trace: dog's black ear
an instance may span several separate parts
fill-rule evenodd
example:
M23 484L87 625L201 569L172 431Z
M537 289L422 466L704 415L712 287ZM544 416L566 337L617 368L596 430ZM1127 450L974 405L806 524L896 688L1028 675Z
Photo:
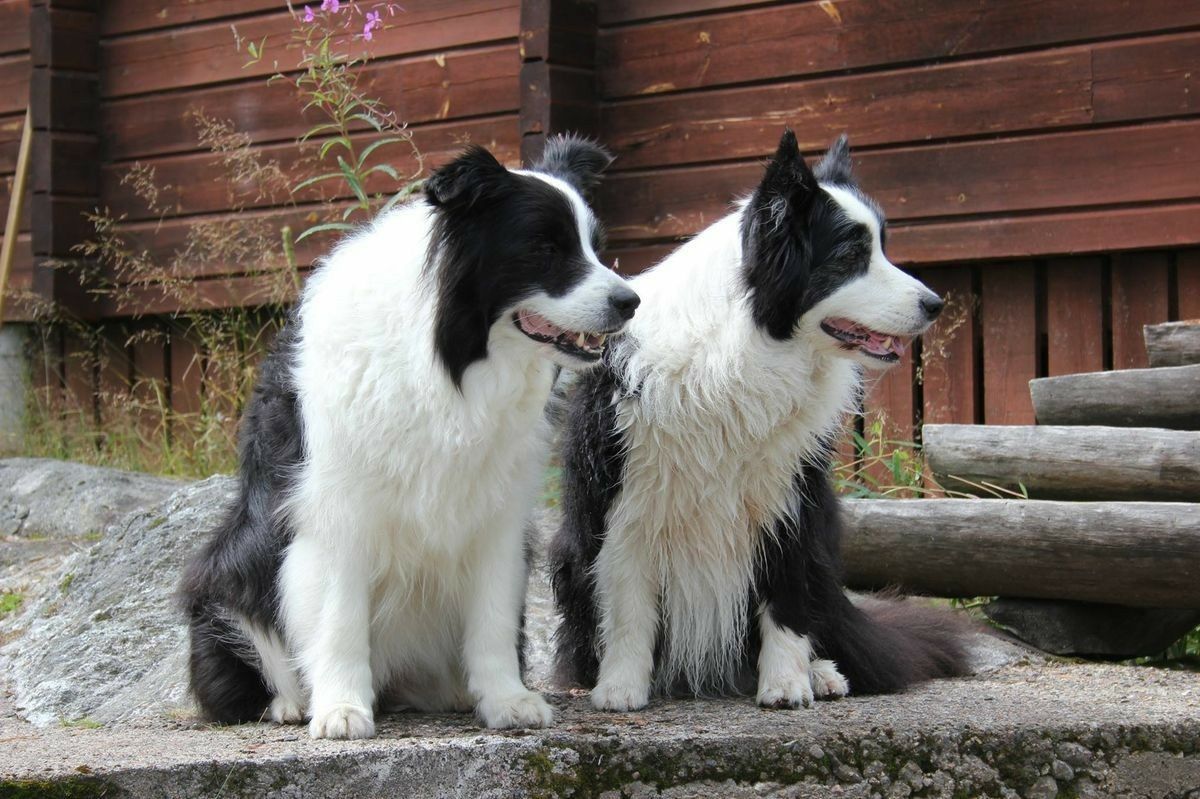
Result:
M756 323L775 339L785 340L791 337L802 310L811 268L811 243L807 228L810 209L818 191L817 180L800 153L794 133L789 129L785 129L776 152L768 164L763 178L745 208L742 225L743 247L743 268L750 295L753 316Z
M473 144L454 160L436 170L425 183L424 190L428 201L435 206L450 208L469 208L489 199L501 196L511 177L507 169L486 149Z
M852 184L854 180L852 174L852 167L847 135L843 133L835 140L819 163L814 168L814 173L819 181L827 183L842 184Z
M564 180L570 184L586 198L599 185L603 173L614 160L613 156L604 148L592 140L568 134L550 137L547 141L542 157L533 168Z

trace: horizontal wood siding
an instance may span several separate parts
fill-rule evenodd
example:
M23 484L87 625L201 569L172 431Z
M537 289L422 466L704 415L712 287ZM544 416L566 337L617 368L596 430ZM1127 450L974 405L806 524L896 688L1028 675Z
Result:
M857 176L889 215L889 256L950 298L946 313L914 355L873 382L864 406L887 416L889 436L918 437L921 421L1016 424L1034 421L1026 381L1042 375L1135 366L1144 361L1139 325L1198 312L1200 221L1200 111L1195 84L1200 73L1200 5L1169 2L1045 0L910 2L906 0L835 0L831 2L747 3L700 0L601 3L597 55L602 137L619 156L598 201L609 230L611 254L631 273L650 266L683 240L727 213L734 199L751 191L785 124L795 129L803 151L815 156L842 132L849 133Z

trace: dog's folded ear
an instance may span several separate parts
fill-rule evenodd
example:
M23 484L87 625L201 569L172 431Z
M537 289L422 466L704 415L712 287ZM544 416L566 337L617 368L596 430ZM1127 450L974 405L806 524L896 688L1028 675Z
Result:
M488 200L501 197L511 178L509 171L486 149L473 144L454 160L436 170L425 182L424 189L428 201L435 206L450 208L470 208Z
M841 184L852 184L854 180L852 174L852 167L847 135L843 133L835 140L819 163L814 168L814 173L819 181L826 183Z
M613 156L595 141L575 135L555 135L547 139L543 155L533 169L559 178L569 183L587 199L599 184L603 173L614 160Z

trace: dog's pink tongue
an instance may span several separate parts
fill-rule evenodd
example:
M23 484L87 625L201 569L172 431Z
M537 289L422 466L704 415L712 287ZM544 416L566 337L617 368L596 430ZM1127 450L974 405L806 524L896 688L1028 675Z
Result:
M520 317L520 323L525 330L532 333L551 337L555 336L562 332L561 329L551 323L543 317L535 313L527 311L522 311Z

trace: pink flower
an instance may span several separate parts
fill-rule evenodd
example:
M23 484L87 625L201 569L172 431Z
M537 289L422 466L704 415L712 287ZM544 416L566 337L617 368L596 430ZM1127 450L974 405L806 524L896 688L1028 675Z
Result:
M333 13L335 14L339 12L340 8L340 0L322 0L321 10Z
M310 23L314 22L315 18L315 14L310 6L305 6L303 19L305 23Z
M373 35L372 31L378 28L382 27L381 13L377 11L373 12L367 12L366 17L366 22L363 28L362 35L364 40L369 41L373 40Z

